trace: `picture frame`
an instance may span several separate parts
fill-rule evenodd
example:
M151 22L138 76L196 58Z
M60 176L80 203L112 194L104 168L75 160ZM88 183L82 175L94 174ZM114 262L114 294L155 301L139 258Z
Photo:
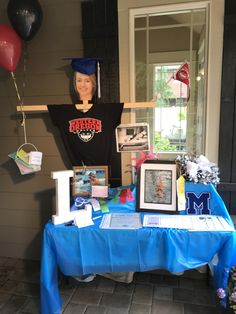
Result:
M134 123L132 124L120 124L116 129L116 144L117 152L128 152L149 151L150 149L150 141L149 124L147 123Z
M177 214L177 169L175 161L157 160L149 160L141 165L140 170L138 182L137 195L137 211L154 212L159 212L171 214Z
M97 185L104 186L108 185L108 166L76 166L74 167L73 168L73 176L72 195L75 196L87 196L91 195L91 189L92 185Z

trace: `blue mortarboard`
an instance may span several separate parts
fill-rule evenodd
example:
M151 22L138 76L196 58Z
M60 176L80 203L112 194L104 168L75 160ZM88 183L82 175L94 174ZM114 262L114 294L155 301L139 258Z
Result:
M96 74L97 70L98 60L94 58L72 58L71 61L71 66L74 71L82 73L87 75Z
M66 58L64 59L71 60L71 66L73 70L73 71L81 73L87 75L97 74L98 94L98 98L102 97L101 96L100 81L100 66L99 61L95 58Z

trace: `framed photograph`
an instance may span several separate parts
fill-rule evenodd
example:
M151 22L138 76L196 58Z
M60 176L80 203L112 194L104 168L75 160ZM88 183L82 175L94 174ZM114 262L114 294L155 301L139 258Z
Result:
M148 123L136 123L134 124L120 124L116 129L116 142L117 152L128 152L149 151L150 149L150 144L149 127Z
M77 166L79 167L73 167L73 184L72 193L75 197L77 195L82 196L86 196L91 195L91 189L92 185L103 186L109 185L108 184L108 166L87 166L83 167Z
M160 161L156 160L150 161L141 165L138 185L137 202L137 210L139 211L164 212L169 214L172 213L177 213L177 209L176 182L177 178L176 169L176 163L171 161Z

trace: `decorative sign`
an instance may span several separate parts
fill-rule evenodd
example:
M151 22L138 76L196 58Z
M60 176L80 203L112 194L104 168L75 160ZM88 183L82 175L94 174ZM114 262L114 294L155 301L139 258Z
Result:
M187 214L207 215L211 215L210 203L211 195L209 192L203 192L199 195L193 192L186 192L187 207L186 208Z
M63 171L51 172L51 178L56 180L56 214L52 216L52 220L53 224L59 224L71 221L74 217L76 211L70 212L70 186L69 182L71 177L73 177L73 171L71 170L67 170Z

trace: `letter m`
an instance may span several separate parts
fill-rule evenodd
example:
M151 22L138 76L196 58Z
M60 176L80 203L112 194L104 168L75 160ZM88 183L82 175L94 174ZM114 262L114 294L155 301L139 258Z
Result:
M198 197L194 192L188 192L186 193L187 207L187 214L203 214L208 215L206 214L211 214L211 210L209 204L210 197L210 193L209 192L205 192L201 193Z

